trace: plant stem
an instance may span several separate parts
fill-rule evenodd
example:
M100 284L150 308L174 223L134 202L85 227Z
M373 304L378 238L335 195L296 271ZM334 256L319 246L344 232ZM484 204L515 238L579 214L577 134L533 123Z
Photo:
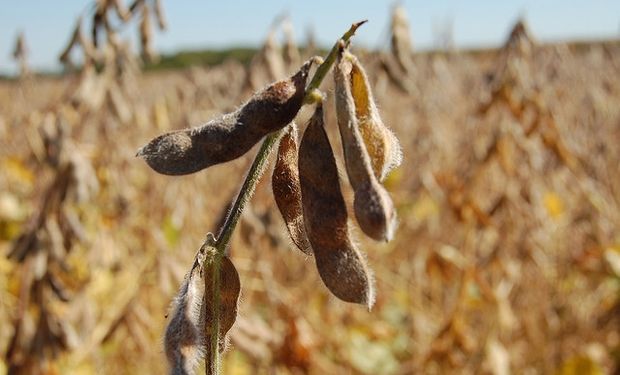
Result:
M212 321L211 334L209 337L209 341L207 350L206 375L217 375L220 373L221 363L221 356L219 350L220 328L219 309L220 311L221 291L220 279L221 259L224 253L217 251L212 261L211 274L212 285L208 286L206 282L207 278L205 278L205 288L211 287L213 292L215 309L214 307L212 314Z
M272 150L282 134L282 130L269 134L263 142L253 162L248 171L244 182L220 232L215 246L219 254L225 254L228 244L240 217L246 205L249 201L254 192L256 186L266 167Z
M362 25L368 21L364 20L359 22L352 24L350 28L334 45L327 56L324 61L317 69L310 83L306 89L306 96L304 100L305 103L308 103L311 94L313 90L318 88L329 71L334 63L336 59L339 47L340 40L347 42L355 33L358 28Z
M213 320L209 345L206 361L206 375L218 375L220 371L219 336L220 320L220 267L221 257L226 256L228 245L241 215L254 192L257 184L265 169L270 156L275 145L282 135L284 128L267 136L256 156L247 174L243 184L227 218L219 233L215 246L217 253L213 260L212 275L212 285L205 285L206 288L214 288L212 305L213 311L212 316ZM322 64L317 69L311 81L306 88L304 103L312 103L312 92L319 87L336 60L340 40L347 42L361 25L368 21L364 20L351 25L350 29L336 42Z

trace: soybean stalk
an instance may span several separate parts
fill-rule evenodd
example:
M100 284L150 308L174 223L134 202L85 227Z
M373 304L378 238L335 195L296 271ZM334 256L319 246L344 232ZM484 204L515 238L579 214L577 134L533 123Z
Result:
M220 309L221 302L220 287L220 280L221 258L226 255L229 242L233 232L246 205L249 201L266 166L275 144L283 134L284 128L267 136L257 154L248 172L237 197L219 233L218 238L215 244L216 254L213 260L212 275L212 285L205 284L205 288L213 288L212 319L210 330L211 334L207 350L206 366L205 375L216 375L220 374L221 360L219 351ZM368 21L364 20L351 25L350 29L336 42L322 64L317 69L311 81L306 88L304 103L309 104L313 103L317 100L314 91L318 88L336 60L340 40L347 42L355 33L358 28ZM210 278L205 277L205 282ZM205 242L204 246L209 244Z

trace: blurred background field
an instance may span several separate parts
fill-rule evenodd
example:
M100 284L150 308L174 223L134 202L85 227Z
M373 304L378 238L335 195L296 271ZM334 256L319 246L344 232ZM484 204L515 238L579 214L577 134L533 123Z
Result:
M232 257L243 282L240 315L231 332L231 347L224 359L225 374L620 374L620 43L616 40L542 43L523 21L516 21L499 48L459 49L446 28L440 48L420 52L415 49L416 24L409 25L407 7L384 5L390 17L372 20L388 29L381 48L352 47L367 69L383 119L396 132L404 148L404 162L386 181L398 210L400 226L393 242L382 244L357 236L374 271L378 299L372 311L333 299L317 275L313 260L294 250L272 199L269 169L233 238ZM265 21L263 47L159 55L153 44L167 25L165 14L174 4L148 0L132 2L97 1L65 39L77 41L65 58L63 73L39 74L29 67L28 28L14 44L15 74L0 81L0 374L108 374L165 373L162 340L168 307L207 232L213 231L242 181L256 148L240 159L192 175L173 178L156 174L134 155L139 147L163 131L197 125L218 114L234 110L259 88L296 70L305 57L326 52L313 38L293 36L291 19L285 15ZM339 159L341 154L334 115L327 118L327 128ZM121 29L139 31L137 47L125 43ZM334 40L355 20L342 14ZM322 88L330 96L333 84L328 77ZM353 200L350 188L342 182L347 201Z

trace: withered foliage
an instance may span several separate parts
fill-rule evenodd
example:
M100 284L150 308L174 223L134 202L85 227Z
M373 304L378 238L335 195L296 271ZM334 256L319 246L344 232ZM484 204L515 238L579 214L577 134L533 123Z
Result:
M355 249L365 249L365 257L355 259L373 266L377 293L372 312L329 298L317 267L320 256L295 256L269 182L259 185L250 210L245 212L229 253L244 288L235 323L227 334L231 348L223 363L229 373L403 373L579 373L615 373L619 370L620 281L620 172L617 166L620 155L620 49L613 43L543 45L517 27L520 43L507 42L505 49L477 53L412 54L413 74L404 74L393 56L390 67L376 54L358 54L382 119L398 137L406 156L400 167L381 179L378 156L371 164L376 178L390 192L400 221L398 233L389 244L379 245L355 228L353 188L349 187L332 100L325 101L324 128L341 172L336 179L350 217L348 228ZM164 373L167 369L162 348L164 327L174 318L174 308L166 319L167 308L183 281L205 228L216 228L217 214L234 194L251 158L250 152L221 167L184 177L181 184L155 174L134 159L133 151L150 137L188 127L231 111L251 98L246 67L230 62L220 66L142 76L128 72L129 60L119 56L99 72L86 66L70 85L57 79L35 77L36 91L12 81L0 83L0 371L21 374L54 373ZM142 95L115 95L100 87L128 89L133 85ZM104 59L105 26L99 26L97 52ZM373 152L361 121L359 127L371 160ZM140 15L140 7L129 2L125 12ZM298 120L299 136L308 132L307 121ZM84 23L80 34L93 41ZM284 76L263 80L257 89ZM356 76L352 76L352 92L356 91Z

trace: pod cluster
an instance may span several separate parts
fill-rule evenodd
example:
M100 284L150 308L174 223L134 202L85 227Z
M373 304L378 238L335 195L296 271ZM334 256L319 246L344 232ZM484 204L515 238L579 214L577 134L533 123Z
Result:
M236 111L218 117L199 127L174 131L156 137L137 152L156 172L169 175L184 175L240 157L266 135L282 129L272 181L272 187L276 204L283 218L293 243L306 255L313 256L320 276L327 288L339 299L372 307L375 297L373 276L364 256L353 237L347 207L341 189L336 159L325 129L323 97L315 92L307 96L306 83L311 65L318 60L313 58L302 65L299 71L290 78L276 82L260 91ZM389 195L382 183L390 171L401 163L401 150L397 139L381 120L364 70L358 59L341 43L334 73L337 120L348 178L354 193L353 209L355 218L363 233L376 241L390 241L397 226L396 211ZM221 301L219 315L219 351L226 348L226 335L236 319L240 288L239 275L230 259L215 249L216 240L211 234L205 242L173 303L172 311L165 337L165 350L173 374L193 374L198 362L206 353L209 340L213 336L214 304L218 293ZM306 97L319 98L313 115L306 124L301 141L294 120ZM220 279L212 276L219 267Z
M338 171L334 154L325 130L324 116L322 103L318 103L313 116L308 122L300 143L296 124L290 124L280 141L277 159L272 178L272 184L275 200L285 222L293 243L304 253L314 255L318 271L324 283L333 294L344 301L363 304L371 307L374 301L373 277L365 259L353 240L346 205L341 191ZM365 72L359 60L342 45L339 51L337 66L334 71L337 118L343 147L347 175L354 192L354 212L357 223L365 234L378 241L388 241L392 238L397 225L396 211L389 195L382 184L389 171L399 165L402 157L401 148L395 135L381 121Z
M171 314L164 338L165 353L171 368L170 374L195 374L196 367L205 355L208 349L213 318L213 288L205 288L205 285L213 285L213 272L217 255L216 249L209 245L215 242L211 240L208 245L201 248L198 253L191 270L186 276L172 304ZM241 288L239 275L233 263L228 257L224 256L220 261L219 281L220 307L219 351L223 352L227 346L228 332L236 320L238 303Z

